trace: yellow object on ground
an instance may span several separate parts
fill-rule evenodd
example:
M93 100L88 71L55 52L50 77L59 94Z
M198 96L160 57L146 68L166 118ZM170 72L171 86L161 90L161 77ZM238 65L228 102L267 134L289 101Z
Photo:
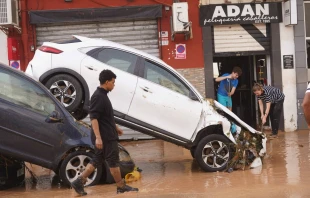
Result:
M125 179L126 183L136 181L140 179L141 177L141 173L135 170L125 175Z

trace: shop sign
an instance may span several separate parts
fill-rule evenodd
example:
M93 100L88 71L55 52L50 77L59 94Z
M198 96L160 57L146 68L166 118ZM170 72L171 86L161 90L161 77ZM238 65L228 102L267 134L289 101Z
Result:
M284 69L294 69L294 64L293 55L283 55L283 63Z
M232 4L226 5L228 4L218 4L204 5L200 7L200 26L224 25L227 24L243 24L266 23L278 23L282 22L282 2L273 2L271 3L252 3Z

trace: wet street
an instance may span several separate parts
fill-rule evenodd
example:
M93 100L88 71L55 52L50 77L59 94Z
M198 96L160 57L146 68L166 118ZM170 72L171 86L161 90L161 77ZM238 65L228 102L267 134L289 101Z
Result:
M135 182L129 184L140 189L139 193L134 193L116 194L116 188L114 184L101 184L86 188L89 197L188 197L192 198L199 197L216 197L225 198L229 197L254 198L268 197L295 198L310 197L310 133L307 131L297 131L299 132L286 133L280 132L279 139L268 140L267 145L267 155L264 160L264 165L260 168L242 171L235 171L231 173L223 172L209 173L201 171L196 162L192 158L188 150L160 140L147 140L141 141L121 142L130 153L137 166L142 169L142 178ZM62 187L54 176L53 172L43 168L28 164L28 167L33 169L34 173L40 178L37 184L32 184L29 173L27 171L27 181L25 187L18 187L3 191L0 191L0 197L20 197L24 198L43 197L78 197L74 190Z

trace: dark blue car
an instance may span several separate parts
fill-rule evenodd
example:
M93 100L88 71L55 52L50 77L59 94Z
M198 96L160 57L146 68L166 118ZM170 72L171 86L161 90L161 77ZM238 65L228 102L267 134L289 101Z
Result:
M68 185L82 173L86 166L93 156L93 146L90 139L90 129L89 125L76 121L53 95L42 85L21 72L0 63L0 154L18 160L25 161L51 169L58 174L63 182ZM119 144L120 151L121 169L123 176L134 169L134 163L131 159L129 153ZM94 173L89 177L86 185L93 185L99 182L101 179L106 180L109 176L108 168L104 165L103 167L98 167Z

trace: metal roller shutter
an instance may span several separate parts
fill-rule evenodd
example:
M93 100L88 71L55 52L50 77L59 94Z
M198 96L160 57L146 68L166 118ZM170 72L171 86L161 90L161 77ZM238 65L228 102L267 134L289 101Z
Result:
M244 25L220 25L214 26L213 31L213 35L214 49L215 55L217 54L231 52L246 52L257 51L255 52L262 51L269 52L270 44L270 40L268 30L266 24L249 24Z
M55 25L37 26L36 29L37 42L37 46L41 46L43 42L51 42L66 39L70 39L74 35L84 36L92 38L102 38L119 43L132 47L153 55L159 57L158 35L157 22L156 20L149 20L147 21L117 22L109 23L68 24L60 25L59 24ZM121 128L124 130L124 135L119 137L121 139L150 139L154 137L152 137L132 130L124 127ZM90 124L89 116L84 121Z
M136 21L124 22L102 23L75 24L71 24L38 26L36 28L37 42L37 46L43 45L41 44L48 41L51 42L64 39L69 38L73 35L77 35L84 36L92 38L102 38L119 43L135 48L153 55L159 57L158 35L157 22L156 20L149 20L145 21Z

